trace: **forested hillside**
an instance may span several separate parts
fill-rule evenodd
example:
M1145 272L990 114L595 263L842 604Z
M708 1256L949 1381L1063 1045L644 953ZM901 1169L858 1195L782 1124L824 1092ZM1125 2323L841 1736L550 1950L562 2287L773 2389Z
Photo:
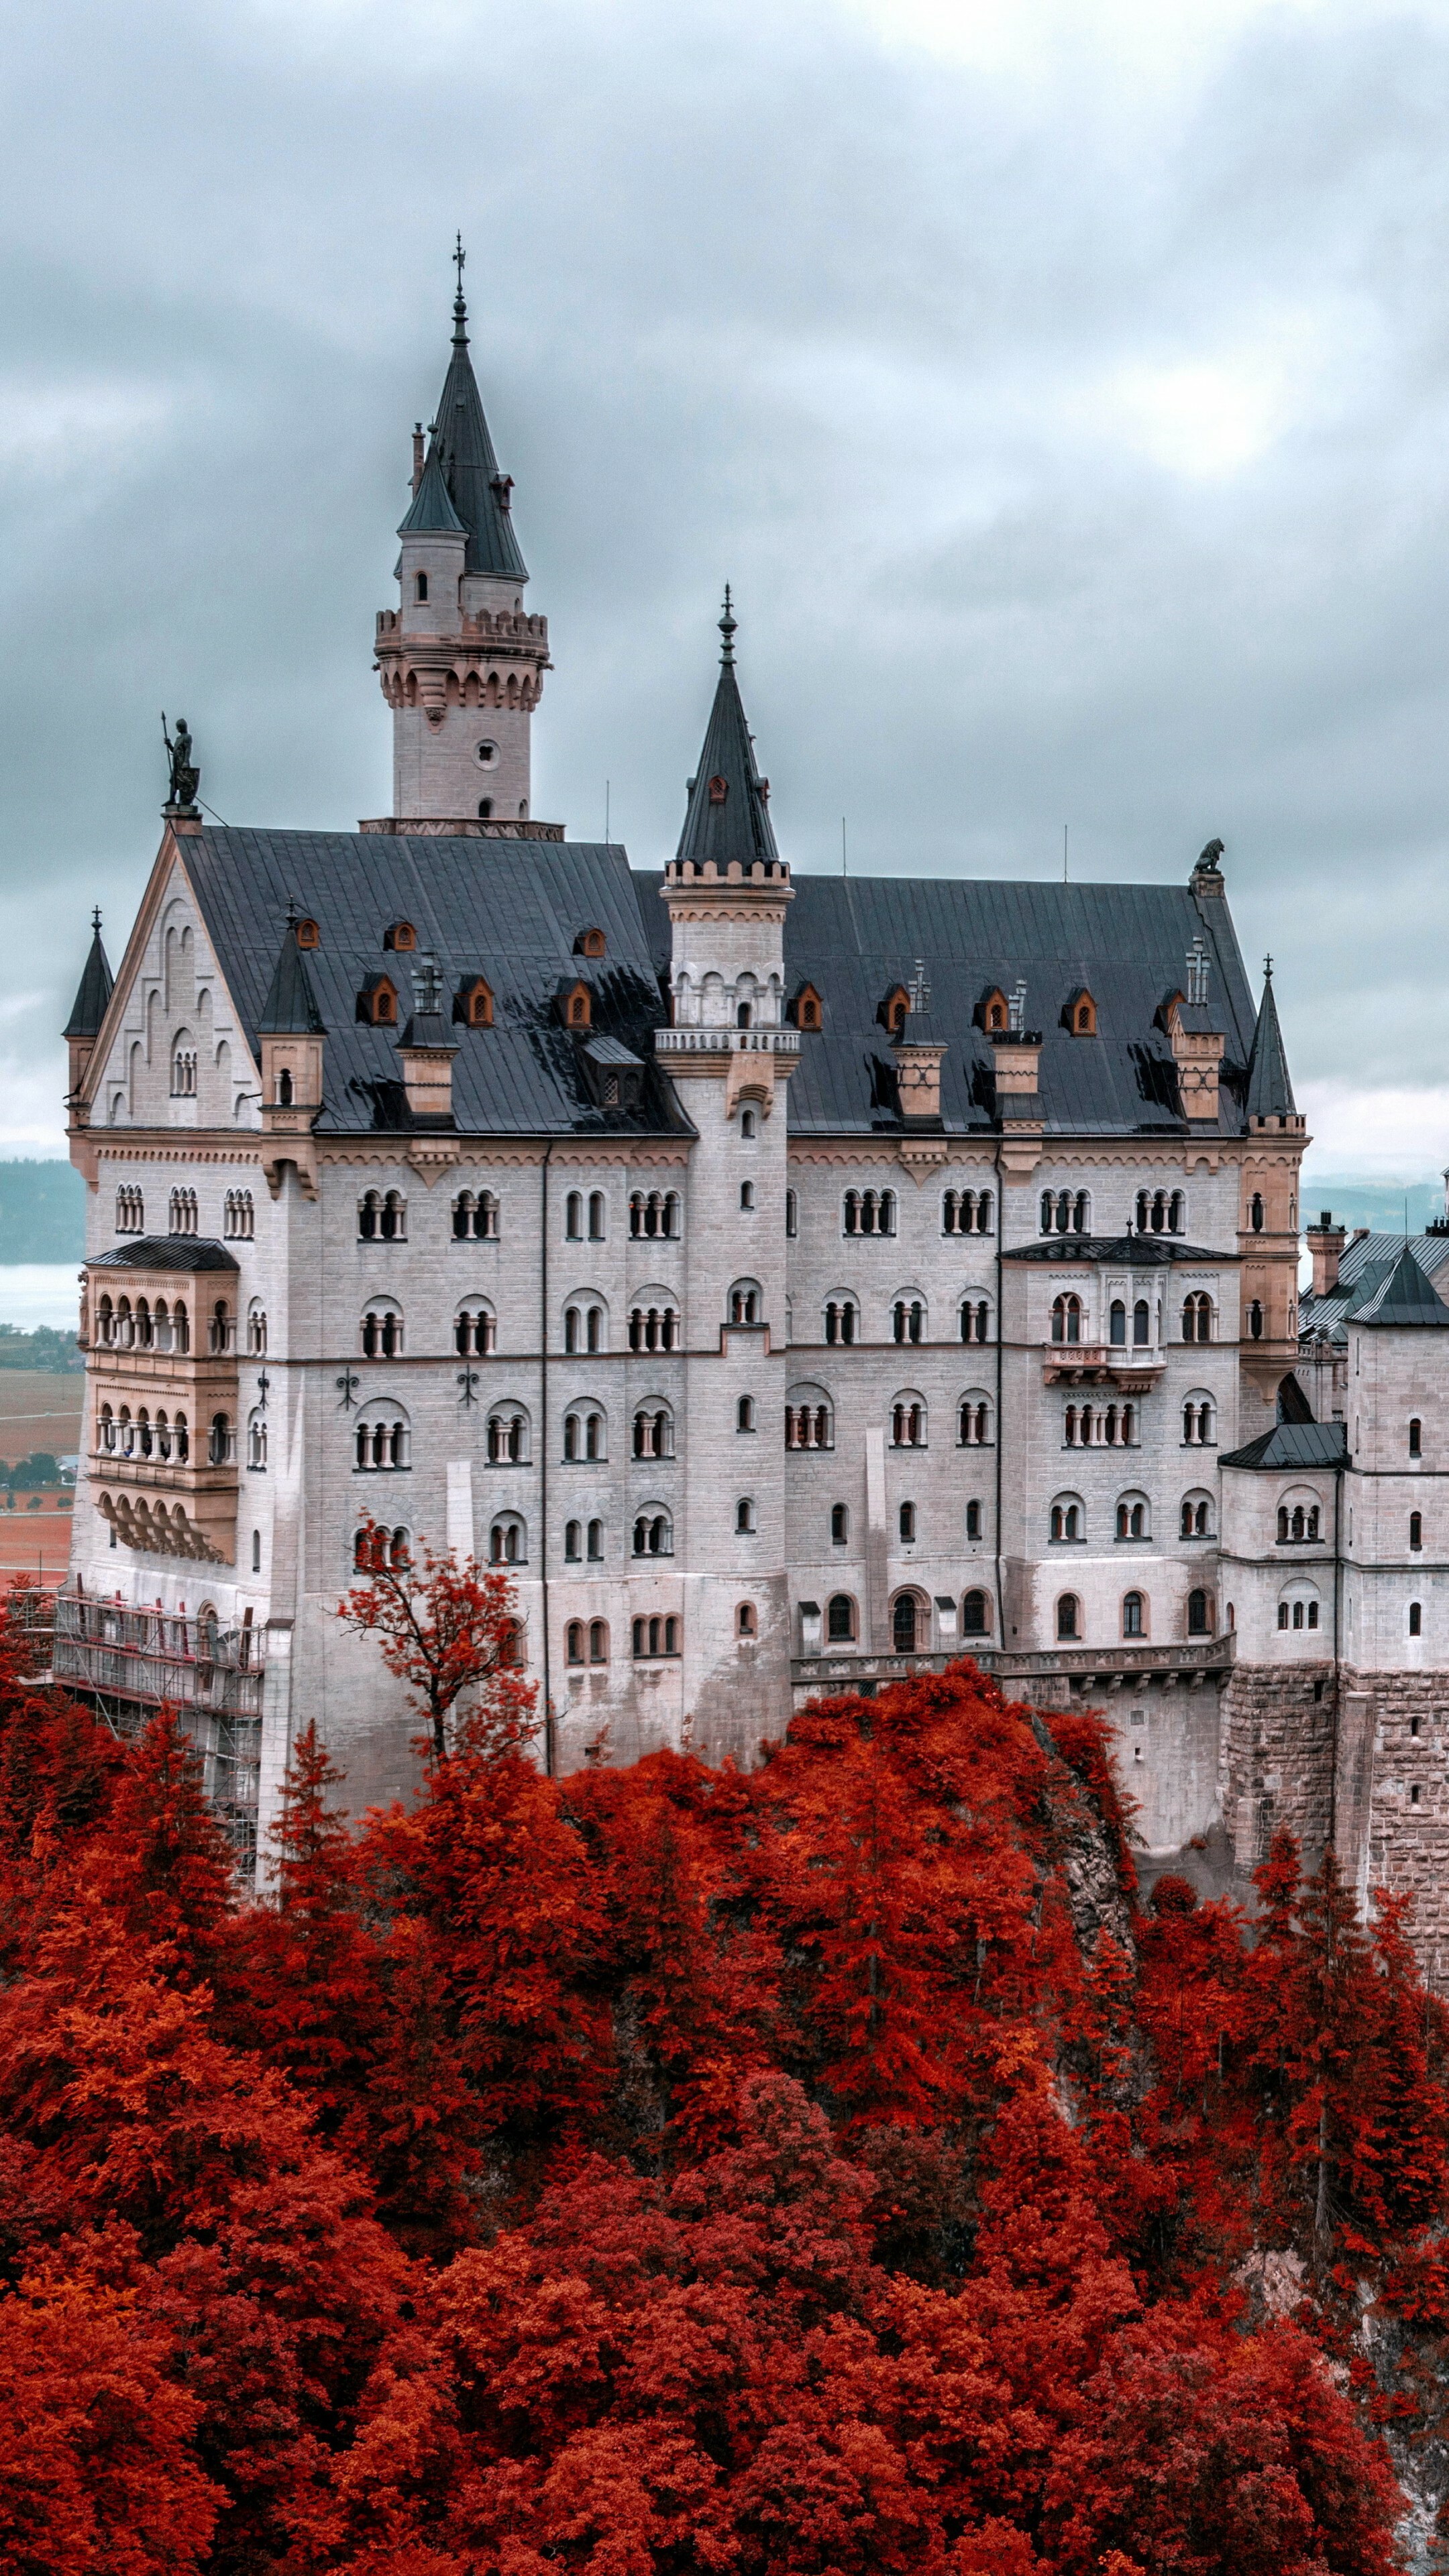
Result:
M1394 1907L1365 1936L1329 1865L1305 1886L1286 1841L1260 1874L1261 1934L1167 1879L1143 1914L1097 1723L1011 1707L972 1668L815 1706L750 1774L670 1756L550 1782L535 1765L516 1678L430 1768L419 1804L343 1828L326 1751L309 1731L297 1746L274 1903L241 1905L183 1742L164 1713L131 1749L76 1709L26 1687L9 1645L0 1754L0 2561L16 2570L364 2571L364 2576L716 2576L895 2576L1379 2576L1412 2481L1419 2552L1429 2546L1449 2297L1443 2236L1449 2118L1444 2015L1422 1990Z

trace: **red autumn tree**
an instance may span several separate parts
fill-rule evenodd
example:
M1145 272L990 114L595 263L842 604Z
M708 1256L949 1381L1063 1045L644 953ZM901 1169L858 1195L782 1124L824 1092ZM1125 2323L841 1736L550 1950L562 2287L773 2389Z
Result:
M461 1700L468 1701L455 1732L470 1749L491 1753L521 1744L533 1734L536 1692L519 1668L517 1603L506 1573L422 1544L421 1561L409 1555L397 1560L386 1535L368 1515L358 1555L367 1559L367 1577L345 1596L336 1613L350 1629L377 1638L387 1670L408 1687L414 1709L427 1721L434 1760L443 1761L449 1749L449 1722Z

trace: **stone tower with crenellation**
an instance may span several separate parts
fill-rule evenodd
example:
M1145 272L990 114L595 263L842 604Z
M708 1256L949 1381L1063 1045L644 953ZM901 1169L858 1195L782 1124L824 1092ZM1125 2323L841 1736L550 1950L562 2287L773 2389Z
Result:
M414 433L413 498L399 529L399 606L378 613L375 649L381 684L393 716L393 812L365 829L516 834L531 827L531 722L548 664L547 621L523 606L528 574L511 518L511 478L499 470L470 356L460 254L451 357L425 454L421 430Z

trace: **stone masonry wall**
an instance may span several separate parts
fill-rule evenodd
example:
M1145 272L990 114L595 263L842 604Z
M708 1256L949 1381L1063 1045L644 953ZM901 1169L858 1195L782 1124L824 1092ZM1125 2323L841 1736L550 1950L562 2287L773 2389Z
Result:
M1286 1667L1238 1666L1224 1695L1221 1749L1223 1818L1239 1871L1246 1875L1266 1857L1273 1833L1285 1826L1315 1861L1331 1831L1335 1733L1332 1665L1327 1663Z

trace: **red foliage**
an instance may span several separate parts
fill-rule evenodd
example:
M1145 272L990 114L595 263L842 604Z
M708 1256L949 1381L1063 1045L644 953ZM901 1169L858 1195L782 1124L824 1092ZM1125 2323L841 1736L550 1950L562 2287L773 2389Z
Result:
M525 1754L530 1704L506 1655L512 1606L503 1580L425 1556L422 1573L374 1578L344 1605L427 1707L430 1757L417 1802L348 1827L315 1732L299 1735L262 1897L242 1903L178 1724L165 1712L125 1749L0 1655L0 2554L17 2568L386 2576L835 2576L1389 2576L1396 2496L1375 2422L1437 2423L1434 2354L1376 2387L1375 2356L1449 2331L1446 2021L1417 1980L1400 1903L1357 1925L1330 1856L1306 1886L1286 1842L1260 1873L1258 1922L1166 1879L1140 1915L1106 1735L1097 1721L1013 1707L971 1667L807 1709L752 1773L672 1755L550 1783ZM1366 2276L1395 2328L1369 2351L1358 2332Z

